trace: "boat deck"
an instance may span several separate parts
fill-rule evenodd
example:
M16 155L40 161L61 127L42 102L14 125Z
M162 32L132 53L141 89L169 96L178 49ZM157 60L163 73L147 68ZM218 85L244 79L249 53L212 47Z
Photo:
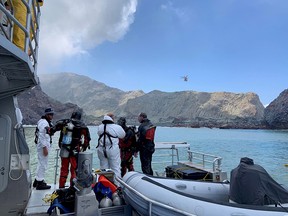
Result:
M209 155L195 152L188 150L188 161L179 161L178 148L188 148L189 150L190 145L184 142L180 142L178 143L157 143L156 149L163 150L168 149L172 150L171 156L172 156L172 164L175 163L185 166L192 167L202 170L205 170L211 173L215 173L215 171L218 176L220 173L220 178L216 180L222 180L223 176L221 176L221 158L217 157L213 155ZM48 215L47 211L50 206L50 202L46 202L43 200L46 196L51 194L58 189L59 184L51 184L51 189L47 190L39 190L33 189L31 195L27 208L25 212L24 216ZM123 206L114 206L110 208L98 209L98 211L94 214L98 216L111 215L127 216L125 215L140 216L130 205L125 205ZM57 207L52 213L52 215L62 215ZM74 211L73 213L67 214L63 215L75 215Z
M33 216L50 215L48 214L47 213L47 209L48 210L50 206L50 202L48 203L47 203L42 199L47 195L49 195L59 188L58 185L51 185L51 189L47 190L36 190L34 187L32 190L31 196L28 203L25 214L23 215L28 216Z
M52 183L51 188L52 189L46 190L36 190L34 187L32 190L31 196L28 203L24 216L48 216L47 210L48 210L50 206L50 202L46 203L43 199L44 199L46 195L50 195L56 190L59 188L59 184L53 185ZM111 215L116 216L141 216L129 205L125 205L121 206L114 206L109 208L99 209L98 210L94 215L101 216ZM68 216L72 216L76 214L74 213L60 214L60 210L58 208L54 208L56 209L51 214L55 216L59 215Z

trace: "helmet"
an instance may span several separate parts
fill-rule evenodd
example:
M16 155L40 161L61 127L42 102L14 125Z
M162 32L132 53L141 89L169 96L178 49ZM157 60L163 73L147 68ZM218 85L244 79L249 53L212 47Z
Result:
M126 125L126 118L124 117L120 117L117 122L118 125L122 126Z
M81 116L82 116L81 112L77 111L76 111L72 113L71 118L71 119L80 120L81 120Z

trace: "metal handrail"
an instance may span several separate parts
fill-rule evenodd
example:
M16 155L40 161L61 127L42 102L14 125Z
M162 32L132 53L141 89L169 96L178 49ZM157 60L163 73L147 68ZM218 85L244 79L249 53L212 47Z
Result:
M149 202L149 208L148 206L149 216L153 215L152 214L152 206L155 205L159 206L172 211L179 213L183 215L192 216L196 216L196 215L183 211L167 205L151 199L142 194L127 184L121 179L119 177L115 176L116 181L118 181L121 185L125 187L124 189L124 191L126 187L129 191L130 191L134 193L138 196L139 196L146 201Z
M55 162L56 160L55 166L55 170L54 181L54 185L56 185L58 173L59 161L59 153L60 149L58 147L56 150Z
M154 159L157 158L167 158L167 156L171 156L171 161L166 161L168 160L162 161L164 160L158 161L153 161L152 164L169 164L173 165L176 163L174 162L179 162L179 155L178 148L175 147L175 145L180 144L187 144L183 142L161 142L161 144L170 144L171 146L172 147L168 147L156 148L157 151L164 150L171 150L171 153L169 154L161 154L155 155L154 153ZM155 171L156 175L159 175L159 173L156 169ZM166 171L162 171L161 174L164 174L165 172ZM176 156L176 161L175 159Z
M21 1L24 5L25 6L27 11L26 18L26 25L25 27L8 11L6 9L1 3L0 6L0 12L3 12L6 16L9 22L12 26L10 32L10 38L8 38L8 35L3 31L6 37L9 41L13 41L13 29L14 25L16 25L24 32L25 36L25 38L23 42L24 44L24 51L27 55L30 47L31 54L31 58L33 58L33 62L32 63L34 68L35 74L37 70L37 63L39 43L39 28L41 12L40 11L40 7L38 1L32 0L28 0L28 2L25 1L27 0L21 0ZM13 12L13 5L11 4L11 0L9 0L10 4L12 5L11 9ZM30 32L32 32L32 40L30 37ZM32 12L34 16L34 19L32 19ZM34 41L34 46L32 42L32 41ZM36 1L36 6L35 4Z
M202 153L201 152L197 152L189 150L188 151L188 159L192 164L194 160L199 161L203 168L207 165L205 164L212 164L212 168L213 172L221 172L221 170L222 158L214 155ZM209 158L211 158L214 160L209 160ZM199 155L199 157L194 156L196 155Z
M192 168L204 171L208 173L211 173L213 177L213 181L219 181L219 176L220 178L224 177L225 179L226 172L222 172L221 166L222 164L222 158L214 155L193 151L190 150L190 145L185 142L181 143L179 142L171 143L156 143L161 145L154 149L158 150L156 151L163 150L171 150L173 154L153 154L153 160L152 165L157 164L161 164L161 170L163 167L163 165L179 165L185 167ZM170 168L175 169L168 166L163 170L159 171L159 166L153 166L154 173L158 176L165 176L166 172L170 172ZM179 159L179 154L178 150L182 147L187 148L188 158L184 161ZM163 158L171 155L171 161L164 160L160 160ZM155 158L159 158L161 159L155 162Z
M176 156L177 157L177 161L179 161L179 158L178 149L171 147L173 148L162 148L157 150L157 151L162 150L170 150L173 152L170 154L166 154L156 155L152 156L155 158L156 157L160 158L164 157L162 158L167 158L167 156L171 156L171 161L168 162L171 162L172 165L174 165L174 159L175 161L174 157ZM157 162L153 161L155 162L152 162L152 164L163 163L163 161Z

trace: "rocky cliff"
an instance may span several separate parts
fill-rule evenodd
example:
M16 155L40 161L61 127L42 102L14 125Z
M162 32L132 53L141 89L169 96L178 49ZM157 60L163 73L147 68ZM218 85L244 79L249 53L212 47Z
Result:
M166 93L168 92L154 91L146 94L142 91L137 91L125 92L115 88L111 88L101 83L84 76L70 73L58 73L60 74L40 75L41 85L42 89L50 96L62 102L68 102L75 103L85 111L88 115L101 116L108 112L114 112L118 116L125 116L130 124L138 124L137 119L137 115L142 111L147 112L151 120L158 125L173 126L204 127L237 128L265 128L264 115L264 107L255 93L241 93L237 94L228 92L217 92L213 93L189 91Z
M156 91L154 91L129 101L124 105L120 106L115 112L119 115L124 116L128 116L136 119L137 115L140 111L147 112L150 119L159 125L172 126L205 127L232 128L263 128L263 121L264 107L260 101L258 96L254 93L238 94L226 92L217 92L213 93L189 91L171 93ZM128 119L132 122L133 122L133 119Z
M279 96L274 100L265 108L265 112L264 116L269 128L276 129L288 129L288 89L287 89L282 92L281 92Z
M70 102L76 104L80 107L84 109L87 114L95 116L100 116L108 112L110 112L120 105L126 102L127 100L135 98L139 96L144 95L144 91L125 92L116 88L109 87L104 84L94 80L88 77L71 73L57 73L46 75L44 74L40 75L41 87L47 94L55 99L64 103Z
M63 104L56 100L51 98L42 91L40 86L37 86L33 88L25 91L18 95L17 100L18 98L18 104L20 109L21 109L23 117L23 124L33 125L37 124L37 122L44 113L44 111L47 107L51 107L53 108L55 112L54 119L58 120L61 119L66 118L70 118L72 112L78 110L82 111L82 109L76 105L71 103L67 103Z
M82 109L84 113L84 119L87 124L99 125L104 114L112 111L118 116L124 116L128 119L128 124L138 124L137 117L140 112L146 112L148 116L155 124L163 126L204 127L231 128L263 128L284 129L288 129L288 90L284 91L265 109L259 99L258 95L254 93L208 92L185 91L168 93L155 90L146 94L142 91L135 91L125 92L115 88L111 88L102 83L98 82L87 77L69 73L59 73L61 74L40 75L41 86L46 93L42 92L40 85L23 93L18 96L19 105L23 113L25 124L35 124L43 113L44 109L48 106L54 107L56 113L54 119L69 118L72 112L76 110Z

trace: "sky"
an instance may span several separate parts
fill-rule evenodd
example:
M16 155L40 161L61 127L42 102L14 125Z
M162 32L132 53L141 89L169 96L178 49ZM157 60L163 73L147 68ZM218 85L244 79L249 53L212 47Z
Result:
M263 105L267 105L279 96L282 91L287 89L288 69L288 0L145 0L102 0L82 1L78 4L70 0L45 0L42 8L38 73L48 73L69 72L87 76L108 86L120 89L124 91L142 90L146 93L155 90L166 92L185 91L210 92L257 93ZM188 76L188 81L184 82L183 76Z

